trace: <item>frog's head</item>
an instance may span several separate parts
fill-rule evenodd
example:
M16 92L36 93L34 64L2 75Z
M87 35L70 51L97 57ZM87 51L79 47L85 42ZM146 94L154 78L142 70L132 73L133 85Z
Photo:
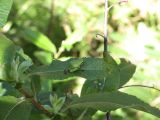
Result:
M79 59L74 59L70 61L69 68L67 69L71 72L77 71L81 66L83 62L83 59L81 58L77 58Z

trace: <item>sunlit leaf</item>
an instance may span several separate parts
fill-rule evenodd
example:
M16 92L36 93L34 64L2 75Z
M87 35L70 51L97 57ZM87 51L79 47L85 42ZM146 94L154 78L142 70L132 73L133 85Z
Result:
M86 34L88 30L86 29L88 28L82 29L82 27L81 25L81 29L78 29L76 30L70 35L68 37L64 42L63 40L63 44L62 42L64 48L68 50L68 51L71 50L72 46L73 48L73 44L75 44L77 42L81 41Z
M0 79L4 80L8 80L9 78L9 77L11 66L12 61L13 61L16 50L14 45L11 40L10 40L6 37L4 35L0 34Z
M0 0L0 27L3 27L7 20L8 16L9 13L13 2L13 0Z
M56 48L54 44L53 44L49 38L42 33L36 30L28 29L30 28L25 28L24 30L23 28L22 34L26 41L33 43L33 44L42 49L53 53L55 54L56 52Z

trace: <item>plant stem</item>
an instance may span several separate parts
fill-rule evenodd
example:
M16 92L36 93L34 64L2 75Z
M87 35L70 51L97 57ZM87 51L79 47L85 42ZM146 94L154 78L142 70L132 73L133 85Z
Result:
M107 52L108 52L108 46L107 42L108 42L107 36L107 32L108 28L107 30L108 16L108 0L105 0L105 7L104 20L104 53ZM110 112L107 112L106 115L106 120L110 120Z
M111 120L110 116L110 112L107 112L106 115L106 120Z
M108 0L105 0L105 8L104 21L104 52L107 52L107 48L108 50L107 45L107 40L108 42L107 37L107 30L108 16Z
M17 90L19 91L19 92L23 94L26 98L30 98L31 99L31 103L39 110L41 111L49 117L51 118L53 116L52 113L51 113L47 110L38 102L34 99L33 100L33 96L26 92L24 89L21 88Z

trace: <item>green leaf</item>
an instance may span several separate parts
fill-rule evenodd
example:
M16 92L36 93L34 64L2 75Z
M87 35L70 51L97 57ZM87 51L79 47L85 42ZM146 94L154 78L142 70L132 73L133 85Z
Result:
M115 110L119 108L133 108L137 110L143 111L151 114L155 116L160 118L160 110L157 108L153 107L146 103L134 96L123 93L118 91L116 92L109 92L96 94L92 94L81 97L73 101L68 107L69 108L90 108L103 111L110 111Z
M16 54L16 49L14 43L13 45L12 41L5 37L4 35L0 34L0 79L5 80L9 80L10 78L9 79L11 68L11 64L14 58L15 52Z
M64 104L66 98L64 97L59 97L58 99L58 97L55 93L54 96L50 95L50 100L52 107L53 111L51 112L54 112L55 114L59 114L58 113Z
M7 20L10 10L12 6L13 0L0 0L0 27L3 27Z
M89 94L96 93L100 92L100 85L99 87L100 83L99 85L100 81L96 80L86 80L83 85L81 92L81 96L88 95Z
M111 55L107 52L105 52L103 53L104 57L104 60L106 64L106 68L105 68L108 73L104 78L103 81L104 79L104 88L102 89L109 91L111 91L118 90L120 82L120 71L118 65Z
M36 30L32 30L28 28L23 28L22 30L22 34L26 41L33 43L33 44L42 49L53 53L55 54L56 52L56 48L54 44L53 44L49 38L42 33Z
M120 80L119 87L123 86L125 83L129 81L135 72L136 66L130 62L122 58L121 59L120 58L121 62L118 66L120 71ZM96 93L101 92L101 85L103 85L103 81L101 80L102 81L98 80L86 80L84 84L83 85L81 92L81 96L93 93ZM111 63L107 63L110 65L112 65ZM113 72L113 76L115 75ZM111 82L115 82L113 81L115 80L111 81ZM109 79L111 80L114 78ZM113 65L112 69L114 67ZM119 79L114 79L117 80ZM114 63L112 64L114 65Z
M63 61L55 60L49 65L43 66L32 68L31 67L30 75L39 75L45 79L50 79L63 80L71 77L75 77L77 76L82 77L88 79L94 80L97 79L101 79L103 80L107 73L106 68L105 70L106 64L102 58L83 58L83 63L79 69L77 71L73 72L65 72L65 71L69 66L71 61L80 58L72 58L66 61Z
M127 83L132 77L135 72L136 68L136 66L130 62L122 58L120 59L121 63L119 64L120 74L120 83L119 87L120 87Z
M68 36L66 40L64 42L63 40L62 47L64 48L68 51L70 51L73 47L74 44L82 40L85 35L87 34L88 30L86 24L84 28L82 25L80 30L79 28L74 31L69 35Z
M30 115L31 108L31 104L25 100L20 99L10 96L4 96L0 98L0 120L28 120L28 119Z
M23 62L19 64L18 71L18 72L22 74L24 72L31 66L34 64L30 61L23 61Z
M11 64L11 68L10 77L12 81L14 81L21 82L26 79L24 78L27 78L27 75L25 73L29 68L29 67L33 65L33 63L30 57L25 54L24 53L22 49L18 50L17 48L16 55L15 54L14 58Z
M66 61L64 61L54 60L52 64L47 66L43 66L35 68L33 68L30 75L39 75L42 77L49 79L56 79L60 80L69 78L70 77L75 77L77 76L85 78L91 80L97 80L101 82L100 84L101 88L100 89L104 91L106 90L109 91L116 90L119 88L120 74L119 68L117 64L112 57L108 55L108 61L101 58L72 58ZM76 68L72 72L68 71L70 70L72 61L78 61L81 60L78 66L78 68L75 64Z

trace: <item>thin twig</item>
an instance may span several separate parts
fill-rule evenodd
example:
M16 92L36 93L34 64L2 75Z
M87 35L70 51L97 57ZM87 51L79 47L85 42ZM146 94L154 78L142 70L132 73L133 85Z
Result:
M41 111L49 117L51 118L53 116L52 113L51 113L42 106L41 103L37 102L34 98L33 100L33 96L26 92L24 89L21 88L17 90L19 91L19 92L23 94L26 98L30 98L31 99L31 103L39 110Z
M125 85L127 86L123 86L119 88L121 89L129 87L143 87L153 89L159 91L160 91L160 89L156 88L153 86L140 85Z

